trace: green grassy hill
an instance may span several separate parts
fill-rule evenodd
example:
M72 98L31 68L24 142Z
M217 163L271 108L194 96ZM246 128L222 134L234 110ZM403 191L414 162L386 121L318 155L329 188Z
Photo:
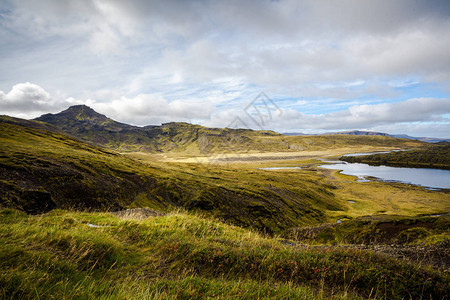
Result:
M181 206L190 210L200 210L238 225L256 228L270 232L278 232L288 228L306 224L316 224L326 220L324 211L340 209L341 205L336 201L332 188L319 176L310 172L296 177L286 174L274 175L264 171L196 164L180 164L161 162L142 163L112 151L87 144L63 134L57 133L37 122L30 126L28 121L2 117L0 123L0 206L17 208L32 213L40 213L55 208L68 208L106 210L116 210L126 207L147 207L167 212Z
M347 136L341 135L319 136L287 136L271 131L243 129L211 128L185 123L174 122L156 126L137 127L117 122L98 113L85 105L77 105L57 114L47 114L35 119L53 125L67 133L72 135L86 142L122 152L182 152L197 155L216 153L257 152L292 152L306 150L329 149L346 146L367 145L385 147L418 147L424 143L403 139L398 139L381 136Z
M318 299L445 299L450 291L450 274L432 268L395 259L368 251L340 248L295 246L282 240L268 238L254 232L222 223L216 220L185 213L173 213L140 221L120 219L108 213L81 213L56 210L41 216L28 216L13 210L0 210L0 298L5 299L92 299Z
M57 114L46 114L35 120L49 123L70 134L88 142L121 151L138 151L157 152L193 150L197 153L203 153L211 151L218 143L222 146L235 147L237 146L247 148L251 145L251 137L263 135L264 136L279 136L280 134L270 131L256 131L244 129L230 129L208 128L202 126L185 123L167 123L160 126L149 126L141 127L133 126L117 122L107 117L96 112L92 109L84 105L77 105L69 108ZM195 143L194 147L191 146Z
M270 132L243 130L213 129L182 123L171 123L151 129L158 133L150 137L147 130L103 119L87 109L65 129L40 121L30 121L3 116L0 123L0 299L27 299L32 298L57 299L74 298L125 299L253 299L257 298L288 299L352 299L369 298L392 299L443 299L449 294L449 275L441 269L435 270L428 266L401 261L385 255L350 247L331 247L323 244L360 243L373 241L381 229L391 231L392 224L358 218L340 226L322 224L333 220L331 216L346 215L349 209L348 199L374 201L365 196L365 190L389 193L398 187L380 183L355 187L349 179L342 182L332 181L333 173L319 171L313 166L320 162L313 159L302 162L312 166L303 170L273 172L257 169L273 162L230 165L168 162L151 159L142 162L97 144L120 150L130 147L142 151L177 151L190 154L233 152L257 152L338 149L359 149L366 146L407 148L421 146L420 142L374 136L337 136L289 137ZM448 216L436 219L399 217L389 221L399 223L401 228L389 242L448 242ZM110 212L132 207L147 207L164 213L144 220L123 219ZM411 188L403 191L410 199L400 199L419 203L423 197L441 200L445 193L420 190L420 194ZM150 144L136 145L132 132L145 131ZM397 205L398 213L417 211L407 205ZM360 215L368 211L364 207L353 214ZM357 195L345 189L350 187L357 189ZM104 144L95 139L106 137ZM93 127L83 131L87 123ZM69 133L67 128L79 128Z

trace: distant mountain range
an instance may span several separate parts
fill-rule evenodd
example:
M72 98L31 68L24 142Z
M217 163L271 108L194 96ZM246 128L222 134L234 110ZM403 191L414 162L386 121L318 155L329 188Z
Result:
M210 152L218 148L224 149L229 148L250 148L258 149L263 146L256 142L254 136L283 136L273 131L256 131L249 129L210 128L183 122L172 122L159 125L152 125L140 127L118 122L98 113L88 106L82 105L76 105L56 114L46 114L34 120L51 124L63 131L86 142L125 152L130 151L162 152L173 151L189 151L203 153Z
M200 209L236 224L276 232L311 222L324 222L324 210L342 210L340 201L335 201L333 187L319 177L314 181L310 175L294 178L288 174L279 174L274 181L237 168L224 169L195 164L182 165L160 160L164 155L171 153L166 157L191 157L207 155L214 161L227 162L226 154L289 152L330 149L360 149L367 146L374 147L410 149L424 146L424 142L381 136L338 135L297 137L283 135L275 132L244 129L211 128L185 123L168 123L160 125L139 127L117 122L83 105L77 105L56 114L46 114L34 120L26 120L7 116L0 116L0 207L16 208L31 213L41 213L56 208L73 208L103 210L117 210L131 206L163 210L178 207L189 209ZM151 155L147 153L165 153L161 156ZM129 152L142 152L131 156ZM266 159L279 158L266 155ZM248 156L239 157L247 161Z
M13 208L32 214L40 214L58 208L74 210L115 211L130 207L145 207L164 212L180 208L191 210L199 210L236 225L263 230L270 233L305 224L325 222L324 210L343 210L341 200L337 202L330 186L318 176L316 182L311 180L311 176L294 178L288 174L281 174L268 183L266 177L237 169L211 168L206 165L179 164L159 161L159 159L146 159L144 163L138 159L81 141L50 124L39 121L0 116L0 208ZM58 120L66 125L71 122L100 127L106 132L133 132L134 127L112 121L86 107L73 107L61 114L43 116L48 120ZM81 125L78 129L69 128L72 132L90 137L101 136L100 131L84 130ZM173 142L184 136L169 131L177 127L170 126L156 126L162 130L168 129L167 134ZM1 214L0 221L7 215L14 216L16 212ZM198 127L199 136L209 129ZM148 131L144 128L140 134L145 135ZM284 135L276 134L275 138L280 137L286 139ZM227 130L221 130L226 133L221 138L227 138ZM250 134L251 130L243 133Z
M122 123L115 121L85 105L75 105L59 113L53 114L45 114L35 119L36 122L17 119L14 122L28 122L27 126L54 126L52 131L58 130L89 144L105 147L121 152L151 152L155 153L172 151L189 153L193 155L224 152L246 152L250 151L269 152L298 151L320 147L336 147L346 145L396 145L405 144L400 140L396 141L386 134L371 133L360 131L346 133L346 138L341 137L342 132L329 136L312 136L301 138L290 137L273 131L263 130L219 128L212 128L181 122L174 122L140 127ZM370 139L363 138L363 135L371 136Z
M404 134L390 134L379 132L367 131L353 130L353 131L331 132L320 134L315 134L293 133L284 133L284 135L298 136L307 135L346 135L369 136L381 136L398 138L402 138L421 141L426 142L432 143L441 142L450 142L450 139L445 139L426 137L414 137Z

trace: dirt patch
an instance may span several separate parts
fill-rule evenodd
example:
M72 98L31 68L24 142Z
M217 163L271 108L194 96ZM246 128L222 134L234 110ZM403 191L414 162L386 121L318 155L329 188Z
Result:
M113 212L114 215L123 219L129 219L142 220L151 217L163 216L165 213L145 208L137 208L135 209L129 209L121 211L115 212Z

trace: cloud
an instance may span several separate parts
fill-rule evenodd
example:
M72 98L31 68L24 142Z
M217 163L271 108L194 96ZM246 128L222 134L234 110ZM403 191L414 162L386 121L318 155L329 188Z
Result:
M299 128L321 130L333 130L337 128L345 130L371 128L382 125L418 122L445 122L450 126L450 120L441 116L450 112L450 99L417 98L395 103L384 103L373 105L362 105L352 106L348 109L321 115L306 115L296 112L292 112L291 120L283 120L282 123L291 122Z
M407 124L416 124L407 131L411 133L411 128L420 128L420 132L425 132L424 128L429 129L428 136L434 132L430 129L434 126L441 128L439 134L444 137L442 128L450 129L450 119L444 115L450 113L450 99L416 98L396 103L383 103L372 105L355 105L343 110L338 111L325 114L305 114L293 109L284 109L282 114L275 114L269 115L264 109L260 109L266 120L265 129L273 129L283 132L303 132L314 133L328 131L361 129L372 130L376 128L382 128L386 131L392 133L396 133L395 128L407 128ZM255 124L255 118L251 118L242 110L235 109L218 112L214 115L216 116L205 124L209 126L225 127L234 122L237 116L247 126L255 129L259 129L261 124Z
M32 104L27 110L54 111L72 101L88 101L120 120L140 123L165 121L173 117L182 120L198 120L214 124L214 117L233 109L237 112L262 91L285 104L286 114L315 126L328 126L319 115L341 120L345 126L383 123L396 103L415 98L450 98L450 2L446 0L415 1L363 0L322 1L306 0L193 1L91 0L69 1L47 0L7 0L0 3L0 64L3 68L0 74L0 90L8 90L17 83L28 81L44 87L52 96L47 104ZM366 112L364 105L381 104L385 106L369 107L374 113ZM414 119L418 113L411 110L411 116L404 119ZM289 128L287 123L283 125L273 124L281 128ZM151 117L141 113L152 112Z
M265 104L260 101L250 101L241 107L238 102L234 105L229 105L231 98L225 98L230 96L210 92L210 97L204 100L194 99L169 101L161 95L153 94L140 94L134 97L116 96L109 94L114 98L107 102L90 99L77 99L73 98L57 99L51 96L48 92L38 85L30 83L22 83L16 85L7 93L0 91L0 110L4 113L23 118L34 118L44 113L55 112L65 109L70 105L85 104L115 120L135 125L155 125L167 122L178 121L186 121L212 127L238 127L258 129L271 129L283 132L317 132L354 129L381 130L391 133L400 133L404 132L415 135L419 134L445 137L450 128L450 98L415 98L393 103L381 103L369 105L353 105L346 109L341 109L328 113L306 114L285 105L292 102L271 100ZM299 106L305 105L304 101L296 101ZM415 128L417 133L412 132Z
M10 91L6 93L0 90L0 111L6 114L10 114L19 115L25 117L36 113L48 111L52 111L59 105L51 99L50 94L38 85L27 82L14 85Z
M439 123L429 122L431 123L423 122L419 122L417 123L405 123L393 124L378 126L371 128L373 131L382 132L388 132L392 134L407 134L411 136L420 137L429 137L446 138L446 139L450 138L449 132L450 132L450 123Z
M6 93L0 90L0 110L2 113L24 118L33 118L45 113L52 112L58 112L72 105L85 104L106 115L120 121L136 125L140 125L159 124L163 122L200 120L209 119L214 109L214 105L208 101L203 101L195 100L185 101L177 100L168 102L164 97L150 94L140 94L133 98L121 97L114 98L108 102L101 102L91 99L82 100L71 97L64 99L55 99L48 92L38 85L26 82L14 85L11 90Z
M96 110L120 121L136 125L143 125L158 124L166 122L179 121L185 121L209 119L211 114L214 109L214 105L208 102L196 101L175 101L169 102L164 98L160 96L148 94L140 94L132 98L122 97L107 103L92 103L91 106Z
M77 54L77 48L88 46L93 54L110 60L125 59L132 64L139 62L138 71L141 67L158 71L161 77L170 76L178 72L201 83L206 78L241 76L253 84L273 85L283 88L320 83L333 84L337 81L369 80L375 76L403 76L412 73L428 81L446 81L450 72L450 60L447 54L450 50L450 6L447 1L410 2L406 0L394 1L359 1L349 0L336 2L302 1L221 1L112 1L92 0L70 1L43 0L37 2L32 0L11 1L3 26L29 39L38 41L52 37L74 42L73 57L89 68L93 63L83 61L83 55ZM119 55L107 58L109 54Z

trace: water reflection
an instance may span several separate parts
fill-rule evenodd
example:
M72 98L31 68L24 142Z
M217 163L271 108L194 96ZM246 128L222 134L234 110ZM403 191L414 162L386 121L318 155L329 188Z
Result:
M405 168L382 166L370 166L366 164L356 163L339 163L337 164L321 165L322 168L331 169L342 170L342 174L357 176L359 181L369 181L366 177L376 177L386 181L396 181L435 188L439 188L450 189L450 170L418 168Z

